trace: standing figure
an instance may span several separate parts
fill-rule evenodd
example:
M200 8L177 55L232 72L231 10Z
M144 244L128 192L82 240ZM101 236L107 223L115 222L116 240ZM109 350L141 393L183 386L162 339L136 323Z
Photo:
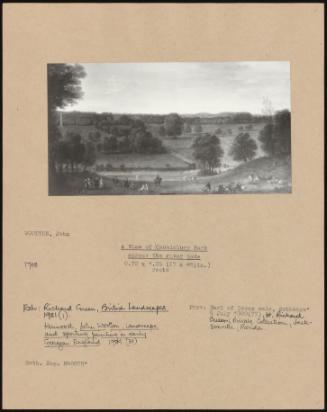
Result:
M211 185L210 182L208 182L205 187L206 187L206 188L210 193L211 189Z
M158 174L154 180L154 182L156 186L160 186L162 179Z

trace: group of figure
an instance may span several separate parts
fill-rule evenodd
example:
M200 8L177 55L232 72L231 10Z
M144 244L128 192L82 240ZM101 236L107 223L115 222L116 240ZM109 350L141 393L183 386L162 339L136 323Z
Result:
M140 192L149 192L149 185L147 183L143 183L138 190ZM162 182L162 178L158 175L157 175L154 180L155 187L156 186L160 186L161 182Z
M183 181L187 182L189 181L193 182L197 181L197 176L184 176L183 179Z
M112 181L115 186L133 190L137 190L139 185L140 185L139 183L131 181L127 178L123 180L124 179L119 179L115 177L114 177Z
M112 181L115 186L121 186L127 188L133 187L132 186L132 182L130 182L128 178L123 180L119 179L115 177L114 177Z
M216 192L216 193L223 194L241 193L246 188L239 183L236 184L230 184L226 185L220 184L217 189Z
M272 175L266 176L261 176L254 173L251 173L248 177L248 179L247 179L249 183L256 184L259 182L266 182L275 185L279 185L277 186L283 185L284 181L282 179L278 179L278 178Z
M218 188L212 189L211 186L210 182L208 182L203 189L203 192L208 193L230 194L233 193L240 193L246 188L239 183L235 184L227 184L229 185L219 184Z
M140 188L137 190L140 192L148 192L149 190L148 184L147 183L143 183L145 184L142 184Z
M258 175L254 173L251 173L248 177L248 182L251 183L256 183L260 181L258 180L260 180Z
M101 177L95 176L97 177L89 177L85 178L83 184L85 189L89 190L90 189L102 189L104 186L104 182L102 177Z
M146 183L137 183L138 179L139 181L139 177L137 174L135 177L135 182L129 180L128 178L123 180L119 179L116 177L113 178L113 184L116 186L120 186L125 188L129 188L133 190L137 190L143 192L148 192L149 190L149 185ZM162 179L158 174L153 181L153 182L156 186L160 186Z

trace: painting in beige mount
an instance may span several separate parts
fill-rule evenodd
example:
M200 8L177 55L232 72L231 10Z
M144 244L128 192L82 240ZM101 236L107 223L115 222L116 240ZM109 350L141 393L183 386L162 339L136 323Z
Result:
M92 63L64 63L48 64L48 139L49 195L129 195L216 194L291 193L291 123L290 100L290 64L285 61L261 61L254 62Z

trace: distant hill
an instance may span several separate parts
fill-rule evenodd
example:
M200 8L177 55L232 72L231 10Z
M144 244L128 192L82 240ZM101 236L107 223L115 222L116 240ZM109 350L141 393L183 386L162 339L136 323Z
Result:
M213 113L201 112L199 113L185 114L181 114L182 117L194 117L207 118L224 117L228 116L232 116L236 113L230 112Z

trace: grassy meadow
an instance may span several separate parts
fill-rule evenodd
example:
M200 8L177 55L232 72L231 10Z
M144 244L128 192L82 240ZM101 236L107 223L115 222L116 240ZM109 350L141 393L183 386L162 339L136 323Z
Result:
M152 134L162 140L167 153L153 154L147 154L129 153L131 154L97 152L95 164L82 172L68 173L58 177L61 189L59 194L92 195L115 194L119 195L130 194L140 195L147 194L166 194L219 193L219 185L228 186L238 185L238 192L247 193L291 192L291 163L289 157L265 157L258 139L260 130L264 127L264 123L253 123L249 128L247 124L203 124L201 133L215 134L218 128L223 132L219 137L224 154L221 161L221 165L217 170L217 174L210 176L199 176L199 170L195 166L196 162L194 158L192 145L195 139L200 133L188 132L176 138L160 137L158 131L158 125L146 125ZM258 148L254 159L245 163L235 162L229 154L231 146L235 138L240 132L247 132L256 142ZM89 133L98 130L93 126L64 126L64 132L76 132L81 135L83 141L88 141ZM103 185L102 189L85 189L84 184L86 178L92 178L96 176L102 178ZM158 175L162 179L160 185L155 184L155 180ZM104 167L111 165L105 170L99 171L99 165ZM250 175L257 177L254 182ZM209 182L210 190L205 189ZM101 139L107 134L102 132Z

